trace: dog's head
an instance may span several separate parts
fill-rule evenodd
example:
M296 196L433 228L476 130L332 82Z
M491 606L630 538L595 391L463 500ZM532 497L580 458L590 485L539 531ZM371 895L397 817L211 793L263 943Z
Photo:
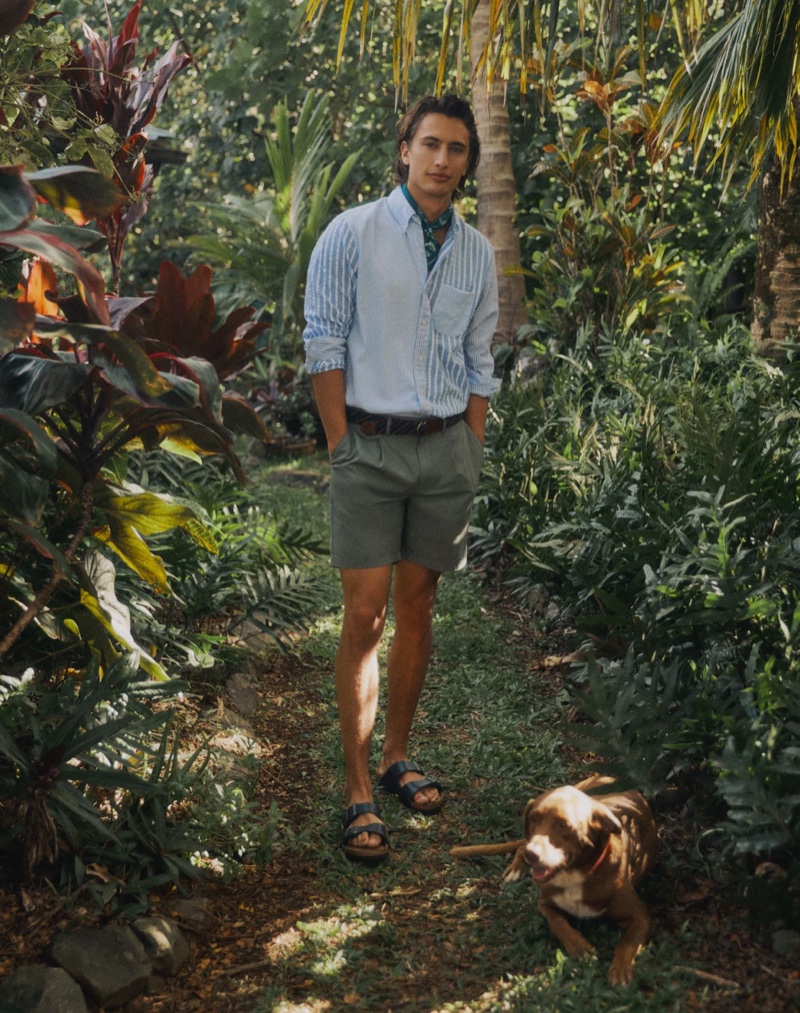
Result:
M523 817L524 836L527 842L524 853L526 862L531 868L534 881L540 884L545 883L558 873L591 862L591 858L608 839L609 834L621 834L622 827L618 819L608 807L573 786L563 786L528 802Z

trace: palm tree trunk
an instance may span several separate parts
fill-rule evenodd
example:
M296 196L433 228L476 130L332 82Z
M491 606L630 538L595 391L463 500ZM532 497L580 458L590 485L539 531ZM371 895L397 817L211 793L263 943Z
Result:
M473 74L473 106L481 144L481 160L476 173L478 204L478 228L491 243L495 251L498 285L500 313L494 339L495 343L512 344L517 330L527 319L523 301L526 294L522 275L506 275L506 269L519 267L521 260L520 240L516 226L515 182L512 167L509 124L502 81L495 80L491 88L487 88L485 75L476 76L477 63L489 38L489 0L480 0L472 17L471 59Z
M792 177L781 192L781 165L774 159L761 184L752 332L758 348L763 354L772 355L779 353L779 345L793 332L800 332L800 168L796 167ZM800 102L795 99L795 111L800 116Z

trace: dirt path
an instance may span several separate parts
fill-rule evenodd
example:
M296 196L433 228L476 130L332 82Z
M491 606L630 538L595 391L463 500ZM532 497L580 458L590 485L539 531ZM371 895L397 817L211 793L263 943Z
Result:
M461 780L452 772L448 806L437 819L418 818L386 802L383 810L392 829L392 858L378 870L367 871L342 859L335 844L340 790L327 750L334 739L329 663L307 654L277 659L259 675L265 701L256 718L257 733L272 745L260 780L265 804L275 802L286 816L285 831L273 861L264 869L248 868L239 880L198 884L197 892L210 900L212 923L196 941L192 964L180 977L140 1006L141 1012L276 1013L353 1009L383 1013L520 1009L586 1011L586 984L574 987L534 909L532 890L500 890L501 858L480 867L456 865L446 852L451 845L469 838L474 795L481 792L480 778ZM633 1003L606 989L600 968L592 969L593 1010L705 1009L717 1013L784 1013L800 1007L800 970L774 956L746 925L745 916L730 888L694 859L694 831L684 820L664 813L660 819L668 869L656 875L646 897L657 922L656 938L641 957ZM558 691L560 670L546 656L551 644L529 651L524 676ZM598 946L604 963L614 945L614 931L602 929ZM542 993L534 998L528 984L517 987L514 979L539 975ZM445 733L453 749L458 749L459 729L452 727ZM686 858L686 875L674 875Z
M265 814L274 806L282 812L273 859L263 867L247 866L236 879L208 878L188 885L188 893L207 902L208 921L192 935L192 959L178 976L129 1008L128 1013L304 1013L356 1010L366 1013L482 1013L505 1010L569 1013L706 1010L715 1013L786 1013L800 1007L800 970L772 954L760 932L750 928L735 892L696 854L697 829L685 815L659 814L665 859L648 882L645 898L655 917L656 935L639 959L634 985L623 993L606 988L605 972L617 934L611 927L591 930L599 959L577 965L562 959L535 910L535 894L528 884L501 888L502 858L460 864L448 856L450 846L470 840L514 837L526 792L572 765L552 730L566 701L562 692L564 669L552 660L558 645L520 633L520 616L505 616L495 628L490 613L507 607L489 604L462 618L443 616L444 651L432 668L430 690L422 700L420 746L430 773L446 780L449 802L440 817L415 817L390 798L382 805L391 831L392 857L373 871L349 864L335 847L340 810L339 761L328 653L304 643L295 655L269 654L254 674L261 701L250 721L263 748L257 798ZM64 909L44 892L26 915L6 891L5 927L16 910L7 948L18 962L40 959L48 936L81 913ZM488 689L489 702L475 704L482 680L499 675L490 669L493 651L504 689ZM488 660L475 660L482 624L489 630ZM155 897L155 908L169 914L177 893ZM513 640L513 656L503 652Z

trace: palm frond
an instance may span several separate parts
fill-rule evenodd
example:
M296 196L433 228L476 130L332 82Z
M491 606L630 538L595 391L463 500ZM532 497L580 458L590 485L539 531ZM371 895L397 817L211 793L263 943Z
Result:
M755 0L746 5L717 31L699 50L695 58L681 67L673 78L659 116L660 135L676 140L684 136L694 147L696 160L713 135L717 150L712 162L720 162L730 176L737 163L747 154L752 162L751 185L760 177L766 160L773 152L782 163L784 184L793 172L797 137L796 105L800 95L798 80L798 55L800 51L800 0Z

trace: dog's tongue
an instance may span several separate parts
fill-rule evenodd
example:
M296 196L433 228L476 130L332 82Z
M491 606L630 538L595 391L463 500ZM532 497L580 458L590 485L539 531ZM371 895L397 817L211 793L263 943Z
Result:
M533 880L537 883L541 883L547 879L549 874L549 869L542 866L534 866L531 871Z

